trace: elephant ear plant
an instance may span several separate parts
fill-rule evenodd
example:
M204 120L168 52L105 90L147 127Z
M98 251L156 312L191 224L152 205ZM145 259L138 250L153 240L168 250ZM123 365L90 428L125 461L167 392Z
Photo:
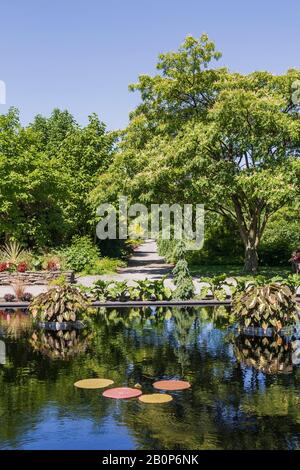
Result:
M261 327L265 330L272 328L278 333L283 327L290 326L299 321L296 305L294 291L286 285L276 283L272 283L263 286L251 285L247 287L245 291L234 296L233 303L233 310L240 325L244 327Z
M200 292L197 298L204 299L211 293L213 298L222 301L226 299L236 288L230 284L227 279L227 274L220 274L222 275L215 276L211 278L209 277L205 277L201 278L201 282L205 282L205 285L201 287Z
M29 305L29 310L34 319L38 319L40 321L62 322L66 321L70 321L74 322L81 319L82 315L89 307L87 297L76 288L66 285L53 288L48 291L37 296Z

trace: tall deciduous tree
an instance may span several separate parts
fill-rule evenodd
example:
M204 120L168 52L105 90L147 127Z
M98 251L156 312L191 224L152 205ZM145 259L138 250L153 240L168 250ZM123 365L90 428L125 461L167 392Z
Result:
M292 99L292 84L300 75L299 71L291 70L285 75L277 76L264 72L258 72L245 76L230 73L225 69L209 68L211 61L220 57L213 44L204 34L199 41L189 36L177 52L160 55L158 64L159 74L153 77L143 75L131 89L141 91L142 102L132 114L130 123L123 136L119 154L93 194L95 202L108 194L111 199L119 191L127 191L134 197L149 202L177 202L204 203L207 210L218 213L234 222L237 226L245 248L245 270L256 272L258 265L257 250L270 216L299 195L299 182L300 126L299 109ZM121 183L107 190L111 171Z

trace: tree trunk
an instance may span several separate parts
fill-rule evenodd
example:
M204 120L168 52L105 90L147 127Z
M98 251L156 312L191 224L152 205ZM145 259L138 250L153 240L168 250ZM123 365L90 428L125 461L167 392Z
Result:
M258 267L258 257L256 244L254 244L248 241L245 247L245 259L244 268L245 272L252 273L257 273Z

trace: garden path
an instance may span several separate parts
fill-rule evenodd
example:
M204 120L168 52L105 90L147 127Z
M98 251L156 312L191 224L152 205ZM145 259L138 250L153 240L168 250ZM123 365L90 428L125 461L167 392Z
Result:
M128 266L120 269L118 273L94 276L83 276L77 278L77 282L87 286L92 285L95 280L99 279L106 280L129 281L140 280L148 278L149 279L159 279L164 275L171 276L172 265L165 262L164 258L158 255L156 241L148 239L141 245L136 248L128 263Z

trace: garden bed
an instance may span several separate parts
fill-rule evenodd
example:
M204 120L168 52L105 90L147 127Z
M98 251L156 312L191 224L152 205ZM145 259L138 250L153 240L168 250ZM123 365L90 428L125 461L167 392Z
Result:
M75 283L75 275L74 271L36 271L16 272L12 272L4 271L0 273L0 285L5 286L13 285L16 281L20 281L27 285L46 285L50 282L60 277L60 276L64 276L68 283Z

